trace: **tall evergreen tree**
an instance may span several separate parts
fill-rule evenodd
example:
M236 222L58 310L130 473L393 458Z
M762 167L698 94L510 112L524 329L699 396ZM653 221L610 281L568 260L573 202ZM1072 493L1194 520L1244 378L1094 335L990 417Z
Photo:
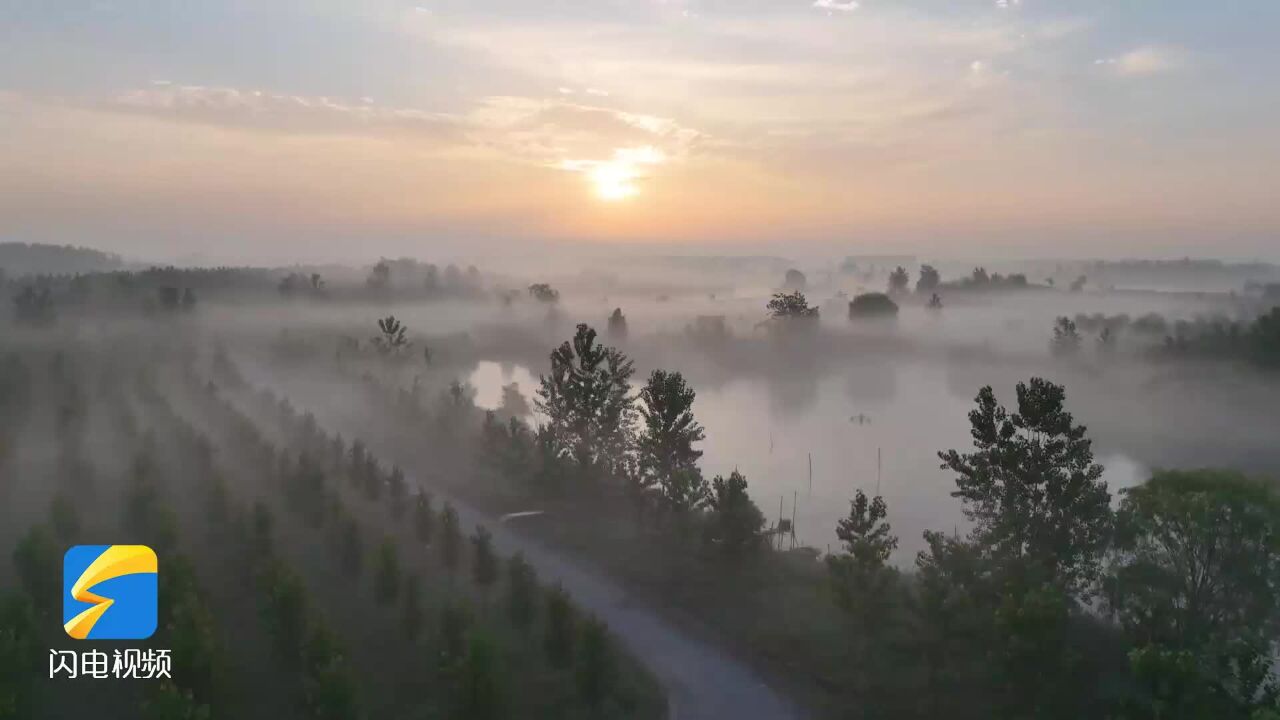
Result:
M696 394L679 372L654 370L640 393L640 414L644 424L637 440L639 481L642 488L659 487L664 505L671 511L687 512L701 505L707 499L708 487L696 463L703 453L693 447L705 437L704 429L695 419L691 410Z
M557 452L570 459L586 477L619 476L625 472L632 442L634 415L634 399L630 395L630 378L634 371L632 361L615 348L606 347L596 342L596 331L585 324L579 324L572 342L565 342L551 354L551 372L541 378L536 408L545 415L556 442Z
M1072 415L1065 410L1065 389L1042 378L1032 378L1029 383L1018 383L1016 412L1011 413L998 402L989 386L980 391L970 418L975 451L962 454L954 450L939 453L943 468L957 473L955 495L963 501L965 515L974 522L973 536L1006 571L1024 575L1031 583L1048 582L1074 595L1085 591L1098 576L1102 554L1108 541L1111 527L1110 493L1101 478L1104 468L1095 462L1085 426L1075 424Z

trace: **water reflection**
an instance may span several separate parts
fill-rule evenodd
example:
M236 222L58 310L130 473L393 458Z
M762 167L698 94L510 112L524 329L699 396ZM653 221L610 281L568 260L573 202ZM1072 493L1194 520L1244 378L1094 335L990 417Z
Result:
M758 376L730 378L718 383L691 381L699 393L693 410L707 432L702 467L708 478L738 469L747 476L753 496L771 524L780 516L790 519L794 512L798 541L824 551L836 544L834 525L848 510L848 502L856 488L871 494L879 490L889 504L891 524L901 539L894 561L906 565L923 546L921 535L925 530L964 530L959 502L952 497L954 477L941 469L937 451L950 448L967 449L972 445L967 415L972 406L973 387L958 394L944 364L922 360L895 363L866 361L823 376L813 374L781 383ZM532 398L538 379L524 366L480 362L470 377L480 406L495 410L500 404L503 385L515 382L527 398ZM1119 452L1099 457L1113 491L1142 481L1147 470Z

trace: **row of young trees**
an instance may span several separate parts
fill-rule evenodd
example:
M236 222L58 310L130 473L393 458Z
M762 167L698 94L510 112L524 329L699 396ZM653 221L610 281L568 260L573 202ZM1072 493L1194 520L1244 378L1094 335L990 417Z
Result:
M703 452L695 447L706 435L691 411L696 395L680 372L656 369L636 392L633 388L634 363L619 350L599 343L594 329L581 323L572 339L553 350L549 374L542 376L534 405L546 422L534 429L520 417L511 417L504 426L493 413L487 413L481 428L480 460L499 476L524 482L536 491L554 493L625 491L635 505L637 518L652 518L682 527L700 523L708 541L732 554L748 552L756 546L765 520L748 496L746 478L737 472L707 480L698 464Z
M490 532L480 525L470 537L464 536L457 512L448 501L436 512L431 494L421 489L412 493L400 467L385 468L359 439L346 445L341 436L324 434L311 415L297 412L290 403L263 392L252 401L260 414L277 425L285 446L297 454L280 459L277 474L287 504L311 529L327 528L334 557L348 583L369 577L375 602L384 609L396 608L401 632L413 642L428 634L439 647L439 672L451 692L453 717L509 717L522 705L530 706L547 699L515 697L502 669L513 661L494 623L502 616L515 632L506 642L528 643L541 631L544 660L551 672L570 673L579 693L574 703L601 718L643 715L645 706L632 683L622 681L620 655L602 623L577 611L559 586L542 589L532 568L519 554L505 561L496 553ZM423 585L419 574L406 570L406 558L427 548L443 570L447 585L431 595L444 595L439 602L437 633L426 633ZM343 498L364 503L368 512L383 516L386 530L407 526L413 539L407 557L391 531L367 549L359 511L343 509ZM456 582L469 561L473 593ZM254 424L241 414L235 422L246 431ZM345 484L329 484L328 479L345 478ZM239 415L227 403L221 412Z

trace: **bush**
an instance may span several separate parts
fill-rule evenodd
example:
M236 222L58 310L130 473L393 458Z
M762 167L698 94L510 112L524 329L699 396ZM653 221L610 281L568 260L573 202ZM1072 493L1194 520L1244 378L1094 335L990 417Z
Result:
M866 318L895 317L899 309L897 304L885 293L867 293L856 296L849 304L849 316L851 320Z

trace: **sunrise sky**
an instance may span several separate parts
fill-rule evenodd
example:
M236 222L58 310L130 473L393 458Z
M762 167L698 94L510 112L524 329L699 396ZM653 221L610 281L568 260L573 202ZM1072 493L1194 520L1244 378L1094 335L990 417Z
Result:
M1273 0L555 0L313 0L142 1L0 0L0 240L83 243L136 256L255 262L355 259L384 254L475 256L552 244L594 243L696 251L817 249L922 253L946 257L1007 253L1035 257L1204 255L1280 259L1280 42L1280 3Z

